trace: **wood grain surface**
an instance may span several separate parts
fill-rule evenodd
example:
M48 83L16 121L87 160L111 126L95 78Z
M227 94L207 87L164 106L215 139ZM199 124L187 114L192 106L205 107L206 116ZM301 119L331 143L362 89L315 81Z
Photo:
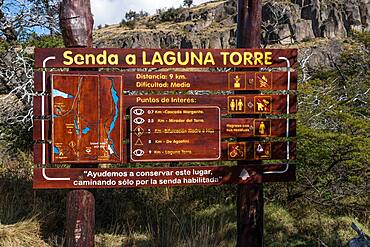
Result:
M132 72L128 71L122 72L103 72L81 71L65 72L49 71L44 74L46 74L46 83L45 88L48 93L51 89L51 77L55 77L55 75L66 76L71 76L110 75L123 77L123 88L128 91L170 91L175 90L179 91L198 90L218 91L237 90L288 90L288 72L224 72L193 72L173 71L169 72L165 71L161 72ZM34 78L34 87L37 92L43 92L43 72L39 71L35 71ZM297 72L290 72L290 83L289 90L297 90Z
M33 188L38 189L57 189L68 188L73 189L86 188L128 188L151 187L174 186L180 186L201 185L214 186L226 184L242 184L280 181L281 182L295 181L295 172L296 168L294 164L268 164L270 165L234 166L203 166L181 167L140 168L80 168L71 169L67 168L49 168L45 169L39 168L34 168Z
M131 49L101 48L35 48L35 68L43 68L43 63L47 58L56 57L45 64L47 68L66 68L70 67L77 68L95 68L99 67L104 68L169 68L190 67L195 68L224 67L230 67L234 68L241 67L287 67L286 62L279 57L285 57L289 60L292 67L296 66L297 58L297 49ZM177 59L161 63L169 52L176 58L179 53L183 61L186 61L185 56L189 56L188 62L181 62ZM203 54L199 61L195 58L192 62L190 53L197 54L198 59L201 53ZM270 58L269 63L264 63L267 52ZM208 53L213 57L212 61L206 62ZM159 62L153 62L154 60Z

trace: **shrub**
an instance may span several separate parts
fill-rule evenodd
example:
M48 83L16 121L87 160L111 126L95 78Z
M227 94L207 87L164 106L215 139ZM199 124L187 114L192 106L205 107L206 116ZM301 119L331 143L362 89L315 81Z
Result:
M152 22L148 22L147 24L146 22L146 27L150 29L155 29L156 27L157 26L153 23Z
M366 32L355 32L354 35L355 39L364 44L367 49L369 49L370 47L370 32L368 31Z
M150 14L149 13L142 10L139 12L134 11L130 10L125 14L125 18L127 21L136 20L137 20L141 18L146 17Z
M136 25L136 21L134 20L130 20L132 21L127 21L125 25L129 28L132 29L134 29Z
M183 3L183 5L189 8L193 5L193 0L184 0Z
M28 46L42 48L60 48L64 47L64 44L63 39L61 35L54 36L50 35L32 35L28 41L26 42L25 46Z
M172 7L167 10L157 10L157 13L159 13L159 17L161 21L175 21L177 16L180 14L181 10L181 8L174 8Z

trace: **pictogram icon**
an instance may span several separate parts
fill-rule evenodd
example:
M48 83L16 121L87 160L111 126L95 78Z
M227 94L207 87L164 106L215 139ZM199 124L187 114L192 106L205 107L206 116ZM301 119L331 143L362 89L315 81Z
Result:
M256 142L254 145L254 153L255 159L270 159L271 157L271 143L269 142Z
M142 117L138 117L136 118L132 121L136 124L140 125L144 123L145 123L145 119L141 118Z
M135 135L139 137L144 133L144 129L142 127L138 126L134 129L134 131Z
M257 136L271 136L271 119L255 119L254 122L254 135Z
M254 98L255 112L260 113L271 113L272 109L272 100L271 96L255 96Z
M139 157L143 156L145 152L143 152L145 151L141 149L137 149L133 151L133 154L138 157Z
M232 90L245 90L246 88L246 73L242 72L232 72L228 74L228 81L229 89Z
M133 110L133 113L136 115L140 116L144 114L144 110L139 108L137 108Z
M143 144L143 143L140 138L138 138L134 145L138 146L142 146Z
M256 89L262 89L266 90L270 89L271 91L272 87L272 72L257 72L255 76L255 85Z
M245 97L243 96L229 96L228 99L228 113L244 113L245 111Z
M228 143L228 159L231 160L245 160L246 158L246 143L244 142L232 142Z

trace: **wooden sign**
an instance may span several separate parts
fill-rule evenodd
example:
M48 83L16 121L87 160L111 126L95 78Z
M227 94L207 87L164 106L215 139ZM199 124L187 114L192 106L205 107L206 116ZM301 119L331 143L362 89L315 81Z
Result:
M297 151L296 142L255 142L247 141L227 142L225 141L221 143L221 157L217 159L213 156L203 156L203 161L224 160L250 160L295 160ZM149 141L156 140L161 143L157 145L152 145L153 148L142 148L141 151L136 152L139 156L135 155L134 159L131 158L130 162L157 162L178 161L183 161L188 158L188 161L198 161L191 159L191 153L192 149L183 144L179 148L184 151L183 154L169 148L167 144L163 144L168 140L172 140L170 136L154 134L144 134L140 137L142 142L149 145ZM34 144L34 164L42 164L42 158L44 157L46 165L52 163L50 157L53 153L51 144L43 142ZM203 144L200 151L196 150L196 155L200 156L205 154L202 150L207 149ZM103 160L96 160L94 161L87 161L84 163L109 163ZM189 140L190 144L191 139L184 135L178 136L184 140ZM122 163L128 162L126 159L128 154L122 156ZM123 150L127 149L125 144ZM132 149L135 151L137 146ZM65 163L63 162L55 162L58 163Z
M160 107L152 106L147 107L133 107L130 111L130 147L131 161L135 162L152 161L189 161L218 160L221 156L221 112L219 106L183 106L179 107L175 106Z
M227 184L236 184L259 183L267 181L271 182L276 181L295 181L295 165L289 164L260 165L248 166L207 166L185 167L138 168L128 168L108 169L102 168L98 169L90 168L76 168L72 169L66 168L34 168L33 188L38 189L44 189L67 188L71 189L114 188L128 188L151 187L203 185L212 186Z
M208 105L220 106L221 114L284 114L295 113L297 110L297 99L296 95L269 95L249 94L247 95L132 95L126 96L123 104L125 109L135 106L170 106L168 105L177 106Z
M203 157L203 161L224 160L295 160L297 155L297 146L296 142L253 142L249 141L227 142L226 141L221 143L221 157L216 159L214 150L213 156L204 157L204 151L196 151L196 156ZM156 145L151 149L142 149L142 151L138 151L139 156L137 156L130 162L143 162L156 161L160 162L169 161L198 161L191 158L192 157L190 151L193 151L185 145L182 146L183 153L170 150L164 142L177 137L171 136L166 136L155 134L150 135L144 134L141 138L143 144L153 140L157 140L157 142L161 142L161 144ZM51 144L43 142L34 144L34 164L43 164L42 159L45 156L45 164L49 164L52 163L50 158L53 152ZM95 160L90 162L86 161L85 163L109 163L103 160ZM126 156L122 156L122 163L126 163ZM186 136L180 135L185 140L189 140ZM201 149L206 149L206 147L202 145ZM198 145L195 140L193 145ZM64 162L56 162L60 164Z
M296 137L296 119L280 119L258 118L255 119L251 118L221 118L221 138L242 137ZM37 142L42 140L51 141L51 119L33 119L33 140ZM129 136L124 136L125 139L129 139ZM45 133L42 136L42 130ZM44 128L41 126L44 125Z
M296 137L296 119L277 119L259 118L255 119L251 118L223 118L221 122L222 123L221 130L222 134L222 138L237 137L288 137Z
M169 72L165 71L163 72L109 72L109 75L116 76L122 76L123 80L123 89L131 91L165 91L180 90L184 91L191 90L206 90L210 91L221 90L231 90L235 91L242 90L297 90L297 73L295 72L233 72L189 72L175 71ZM63 76L70 76L107 75L107 72L74 72L46 72L45 89L50 93L50 77ZM43 83L43 75L41 71L36 71L34 77L34 86L36 91L41 92L44 90Z
M121 68L183 68L194 67L198 68L221 67L287 67L285 58L290 61L291 66L295 66L297 59L297 49L140 49L88 48L81 49L77 48L51 48L45 49L35 48L35 68L47 67L52 68L88 68L107 67L112 68L116 67Z
M141 91L157 90L160 91L183 90L231 90L235 91L244 90L288 90L288 72L180 72L175 72L129 72L123 74L126 90ZM297 85L297 75L295 71L294 73L290 73L290 83L289 88L296 89Z
M235 142L222 142L222 160L250 160L248 161L257 160L292 160L296 159L296 142L275 142L241 141L239 140Z
M223 142L217 145L220 145L221 155L216 157L216 153L218 155L219 151L209 150L209 148L215 149L216 143L212 144L207 139L185 134L171 135L162 134L144 133L140 139L143 144L140 148L132 142L130 156L130 162L159 162L182 161L189 161L238 160L296 160L296 142L255 142L251 141ZM176 144L172 144L173 139L174 141L180 140L184 143ZM209 151L212 155L206 153Z
M131 107L138 106L185 106L210 105L219 106L221 110L221 115L232 114L288 114L297 112L297 95L266 95L251 94L247 95L129 95L125 95L122 105L123 112L127 112ZM34 96L34 116L42 116L41 112L42 98L44 98L44 107L46 114L50 116L51 112L50 108L51 100L48 96Z
M251 141L247 138L296 137L296 121L292 119L248 118L226 118L231 115L289 114L297 112L297 96L293 94L223 94L213 95L173 94L127 95L127 91L187 91L196 90L219 91L246 91L297 90L297 72L261 71L209 72L167 71L148 72L144 71L110 72L88 71L54 72L45 70L35 72L35 90L47 95L34 97L34 163L39 164L64 164L150 162L193 161L209 161L224 160L245 162L255 160L296 160L296 142ZM151 68L225 68L292 67L296 66L297 50L267 49L102 49L55 48L49 49L35 49L35 64L36 68ZM275 181L289 181L295 178L295 165L290 165L241 166L116 169L35 169L34 188L107 188L234 184L270 182Z
M107 74L86 75L52 74L51 96L35 97L34 102L35 127L34 136L35 141L41 141L45 142L51 140L52 144L48 149L43 145L41 157L35 157L35 162L42 160L53 163L125 163L128 156L124 142L125 138L130 138L130 158L132 162L145 161L169 161L228 160L285 159L286 153L277 150L272 151L270 156L258 156L253 152L254 147L245 146L244 156L237 155L236 158L229 154L225 145L221 145L221 138L236 137L256 137L295 136L295 120L263 119L221 119L221 114L282 114L296 112L296 95L290 95L131 95L123 96L123 83L121 75ZM123 118L131 110L131 137L126 137L126 125ZM171 136L165 136L165 129L172 131ZM148 114L148 110L157 114Z
M89 163L93 162L122 163L123 148L122 141L124 128L122 118L122 78L119 76L58 76L53 80L51 98L52 134L52 163Z

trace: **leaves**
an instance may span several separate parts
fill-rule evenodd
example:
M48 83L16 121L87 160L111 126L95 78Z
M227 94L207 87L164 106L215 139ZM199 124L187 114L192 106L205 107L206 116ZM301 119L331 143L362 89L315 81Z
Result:
M298 117L298 155L299 170L298 179L299 183L292 193L291 198L303 198L307 201L322 206L329 206L328 210L336 213L352 211L358 214L367 214L368 191L370 151L370 125L369 98L370 86L369 79L370 57L369 51L360 44L354 42L351 47L345 51L331 69L324 69L315 73L311 79L300 85L299 91L300 95L300 111ZM355 202L351 199L354 197L358 198Z

